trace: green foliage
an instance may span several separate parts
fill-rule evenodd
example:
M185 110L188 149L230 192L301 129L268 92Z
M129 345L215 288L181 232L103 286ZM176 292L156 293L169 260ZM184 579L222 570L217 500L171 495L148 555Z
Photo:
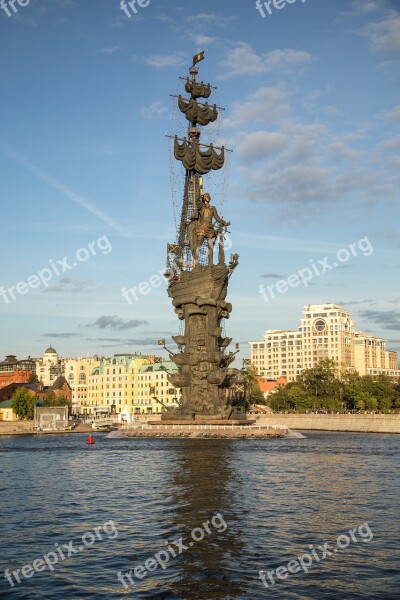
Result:
M36 374L37 373L31 373L31 374L28 379L28 383L30 384L34 384L39 383L39 380Z
M335 362L331 360L323 360L316 367L304 371L296 382L289 383L286 387L282 387L275 392L270 400L271 407L274 411L303 412L324 410L334 412L353 410L380 411L384 412L400 409L400 383L393 383L387 375L381 375L375 380L369 376L361 376L357 373L344 373L340 376Z
M62 395L58 396L56 395L54 391L50 390L48 390L45 395L44 398L44 402L45 406L51 407L64 406L69 405L69 403L66 397Z
M378 407L378 402L376 398L370 393L365 391L360 390L355 393L353 400L354 407L359 410L376 410Z
M245 386L246 392L246 398L249 404L266 404L264 396L259 386L257 369L252 365L246 369L242 371L242 375Z
M12 408L15 414L21 419L25 419L32 420L34 417L34 407L36 403L37 398L32 395L27 389L22 387L17 390L12 398Z
M44 399L43 399L45 406L52 407L50 406L55 406L56 396L54 392L54 391L48 390L44 396Z
M299 382L293 382L285 386L280 386L275 393L271 396L270 403L271 408L275 411L286 411L288 412L296 410L298 412L305 412L311 409L315 400L302 386Z

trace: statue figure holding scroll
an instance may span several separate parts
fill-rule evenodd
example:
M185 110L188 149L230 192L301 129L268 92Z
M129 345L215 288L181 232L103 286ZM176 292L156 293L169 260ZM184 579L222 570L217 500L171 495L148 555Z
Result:
M218 233L215 229L213 223L215 221L223 227L229 226L231 222L226 222L219 216L216 208L209 203L211 199L210 194L206 193L203 196L201 201L197 203L197 207L192 217L192 221L189 226L189 242L195 266L198 262L199 251L205 239L208 241L208 264L212 266L214 244Z

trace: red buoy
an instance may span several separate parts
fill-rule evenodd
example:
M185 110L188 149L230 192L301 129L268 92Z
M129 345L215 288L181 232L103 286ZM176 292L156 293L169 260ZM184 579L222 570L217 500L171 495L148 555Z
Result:
M87 444L92 445L94 444L94 439L92 435L89 435L87 440Z

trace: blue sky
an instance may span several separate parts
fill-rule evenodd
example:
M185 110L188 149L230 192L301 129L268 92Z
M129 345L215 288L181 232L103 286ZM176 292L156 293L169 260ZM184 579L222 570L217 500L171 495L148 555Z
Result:
M0 237L1 286L7 289L58 263L59 268L46 285L20 286L14 300L0 296L0 354L40 355L51 342L62 356L156 351L155 340L177 334L178 324L163 285L129 303L121 295L121 288L134 288L164 268L166 244L175 240L173 199L179 205L183 178L177 162L171 173L170 146L163 133L184 132L185 123L169 94L184 93L178 77L186 75L193 53L206 49L206 60L200 64L200 78L216 84L215 101L226 108L221 124L213 125L206 139L222 141L234 150L226 170L213 174L205 184L222 215L231 221L231 251L240 253L240 264L231 280L229 298L235 307L225 330L242 345L241 356L248 355L247 340L259 339L268 328L297 328L304 304L336 302L352 310L357 328L390 339L389 347L400 351L400 245L399 224L400 120L400 2L386 0L298 0L262 18L253 0L202 0L201 5L193 0L154 0L129 18L121 9L118 0L31 0L26 7L16 5L17 13L0 12L1 82L1 109L0 150L2 233ZM264 301L258 286L270 286L327 257L340 265L314 277L307 287L301 284ZM337 252L367 238L374 252L362 252L358 244L348 260L337 261ZM74 260L76 252L92 243L95 253L80 252L81 259Z

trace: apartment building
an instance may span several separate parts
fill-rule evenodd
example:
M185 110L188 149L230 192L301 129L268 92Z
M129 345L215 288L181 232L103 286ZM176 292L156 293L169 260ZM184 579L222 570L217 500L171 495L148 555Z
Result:
M394 378L400 378L397 352L386 351L386 341L357 331L350 312L337 304L305 305L298 331L280 330L266 330L263 340L250 342L251 350L251 362L257 369L260 376L269 379L284 377L289 381L294 381L304 369L314 368L322 359L332 359L337 362L339 370L354 372L358 371L361 375L367 374L375 376L384 373Z

